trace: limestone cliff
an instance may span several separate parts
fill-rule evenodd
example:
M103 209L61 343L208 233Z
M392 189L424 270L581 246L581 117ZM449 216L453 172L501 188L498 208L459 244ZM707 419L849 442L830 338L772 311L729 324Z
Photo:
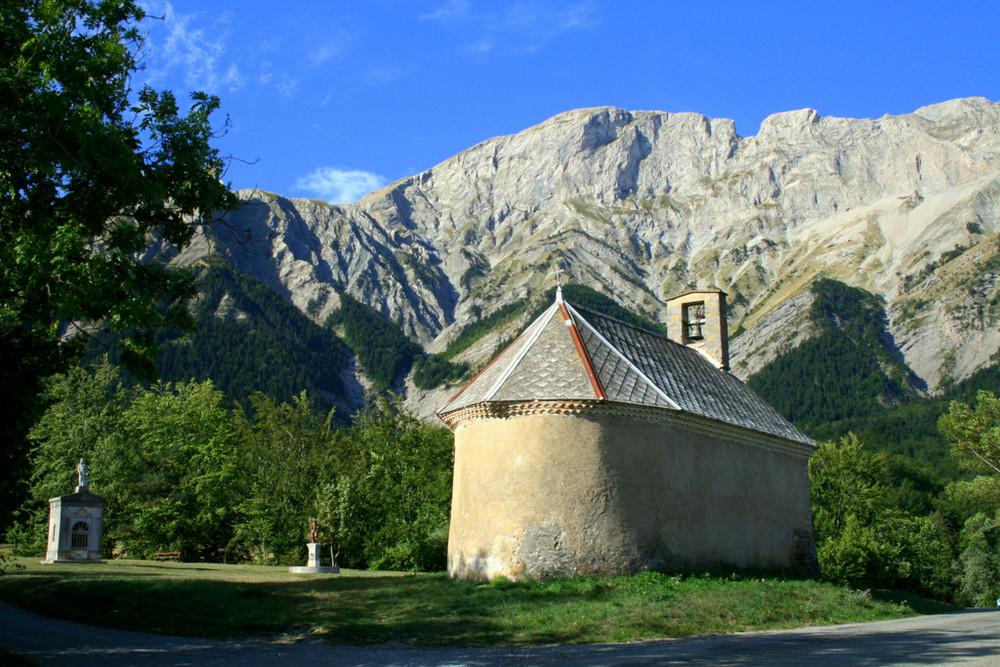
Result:
M335 206L256 191L241 191L244 206L227 217L229 221L176 260L191 263L211 249L265 282L319 322L336 307L338 288L375 308L432 352L443 350L471 321L553 284L556 263L569 281L590 285L662 319L665 298L688 287L718 287L730 294L730 331L743 330L732 346L733 372L744 378L774 356L777 345L794 345L810 333L795 325L809 304L808 287L817 276L830 277L873 292L885 299L891 333L903 359L932 389L970 374L1000 348L1000 104L973 97L925 107L911 114L870 119L824 118L808 108L767 117L756 136L740 138L732 121L693 114L599 108L569 111L517 134L490 139L422 173L397 182L355 204ZM497 332L463 354L468 361L483 362L505 332Z

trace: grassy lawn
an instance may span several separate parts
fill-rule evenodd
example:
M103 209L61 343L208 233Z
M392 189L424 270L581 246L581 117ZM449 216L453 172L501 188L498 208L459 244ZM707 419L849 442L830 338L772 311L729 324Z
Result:
M606 642L879 620L952 610L950 605L881 591L865 592L810 580L773 577L645 574L631 577L516 584L504 581L485 584L449 581L443 574L408 574L346 570L335 576L293 575L284 568L266 566L113 561L99 565L42 565L31 559L17 559L25 568L0 577L0 600L46 615L116 628L195 637L261 636L288 641L309 637L336 643L386 643L481 646Z

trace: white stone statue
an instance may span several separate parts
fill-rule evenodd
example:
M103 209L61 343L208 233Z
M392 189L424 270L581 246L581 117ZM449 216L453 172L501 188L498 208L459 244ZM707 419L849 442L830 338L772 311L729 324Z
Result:
M88 469L84 459L81 457L78 467L78 486L81 488L88 488Z

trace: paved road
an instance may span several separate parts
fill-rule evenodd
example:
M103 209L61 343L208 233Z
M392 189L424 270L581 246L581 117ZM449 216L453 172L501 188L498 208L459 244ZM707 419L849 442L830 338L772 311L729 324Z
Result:
M682 664L742 665L932 665L937 664L1000 665L1000 610L979 610L874 623L619 644L488 649L440 649L344 647L312 642L284 645L264 642L198 640L104 629L43 617L0 603L0 645L44 665L254 665L288 661L292 664L370 665L659 665Z

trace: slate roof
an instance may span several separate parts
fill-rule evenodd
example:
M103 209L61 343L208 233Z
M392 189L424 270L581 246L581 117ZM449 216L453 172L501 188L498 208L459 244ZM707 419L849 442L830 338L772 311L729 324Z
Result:
M464 387L439 411L440 415L485 402L564 400L601 400L676 410L809 445L813 442L737 378L719 369L699 351L657 334L592 311L570 305L557 293L556 301L476 377Z

